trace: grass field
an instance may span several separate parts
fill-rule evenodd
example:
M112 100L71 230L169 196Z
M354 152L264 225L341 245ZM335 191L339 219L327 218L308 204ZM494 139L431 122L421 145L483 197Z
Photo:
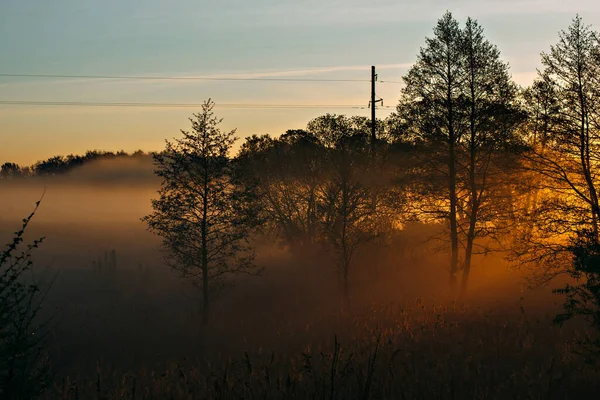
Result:
M464 305L438 306L418 301L407 306L374 304L351 314L342 312L305 324L291 323L284 327L273 326L270 334L245 338L225 352L212 346L219 339L208 332L197 341L206 356L184 358L161 369L142 368L126 372L99 363L94 379L68 378L56 381L46 398L81 399L329 399L594 399L600 388L599 374L584 364L571 343L583 331L551 326L551 316L529 314L518 306L511 308L473 308Z

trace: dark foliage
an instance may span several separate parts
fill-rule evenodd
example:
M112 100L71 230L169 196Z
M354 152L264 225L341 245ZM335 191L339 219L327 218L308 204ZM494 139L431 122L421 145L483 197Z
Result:
M91 162L101 160L107 160L119 158L136 158L147 157L151 155L143 152L142 150L138 150L132 153L128 153L122 150L117 152L91 150L82 155L55 156L37 162L31 166L24 166L22 167L15 163L11 162L5 162L0 168L0 179L23 178L37 176L52 176L64 174L76 168Z
M585 230L580 232L570 247L573 257L573 263L568 273L576 280L577 284L568 284L563 288L554 290L554 292L565 296L564 312L556 316L555 323L560 325L569 320L576 318L583 318L593 329L591 333L578 340L583 349L582 353L588 362L600 366L600 246L593 231Z
M12 242L6 246L0 255L0 397L4 399L33 399L43 391L48 383L49 371L43 345L46 332L46 324L40 324L37 317L45 294L30 275L32 264L32 254L42 242L43 238L24 246L24 234L38 207L38 202L35 209L27 218L23 219L21 229L15 232Z

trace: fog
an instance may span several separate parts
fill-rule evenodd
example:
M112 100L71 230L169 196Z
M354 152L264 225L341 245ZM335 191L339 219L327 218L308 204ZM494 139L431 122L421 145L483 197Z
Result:
M34 275L50 290L43 308L45 317L52 317L49 346L53 367L57 373L75 376L92 374L99 362L121 372L145 366L159 368L169 362L183 358L235 355L249 348L262 348L290 350L344 331L331 317L342 312L359 313L371 304L412 304L418 297L432 303L450 304L447 279L447 254L435 251L425 240L435 227L412 224L392 238L389 246L374 245L364 248L358 257L350 285L352 292L351 303L344 306L332 256L317 246L296 254L267 237L254 237L258 264L265 268L261 277L241 277L217 302L211 326L206 330L199 329L201 293L165 265L159 239L147 230L140 218L150 212L150 199L155 195L160 183L153 174L151 161L113 160L90 163L63 176L1 182L0 198L2 238L5 243L19 226L20 220L31 212L37 200L43 200L26 235L29 240L43 236L45 240L34 258ZM499 256L477 258L470 286L469 301L477 307L501 307L517 312L519 305L545 313L556 309L556 301L547 288L527 289L523 282L523 273L513 269ZM114 250L117 259L115 272L99 271L98 265Z

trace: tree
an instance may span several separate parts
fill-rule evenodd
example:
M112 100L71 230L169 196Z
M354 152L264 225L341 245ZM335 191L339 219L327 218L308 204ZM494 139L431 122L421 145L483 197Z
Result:
M267 135L249 137L242 146L236 160L244 174L247 183L255 186L257 192L256 205L260 208L268 230L282 239L293 251L297 249L304 251L318 239L317 192L322 179L322 145L311 133L301 130L290 130L275 140Z
M524 116L520 109L517 87L511 80L507 64L501 61L499 50L486 39L482 28L475 20L468 18L463 30L449 12L439 20L434 32L434 38L426 38L426 47L421 49L417 61L404 78L406 85L402 92L395 123L404 140L413 144L420 160L415 165L419 172L412 190L421 197L415 206L418 216L448 221L451 256L449 269L451 286L455 288L458 272L462 270L461 294L465 294L470 274L473 254L491 252L490 241L476 240L495 238L507 227L511 191L508 172L516 168L516 154L521 148L517 133ZM463 264L459 265L460 249L464 249Z
M598 34L585 25L580 17L576 16L567 30L559 32L559 42L551 47L549 53L542 53L542 63L544 67L532 91L538 95L529 98L536 103L540 101L544 104L542 123L543 146L533 146L531 151L526 155L529 168L537 177L540 198L531 214L533 228L523 242L527 245L517 249L516 253L524 262L542 266L538 278L545 281L560 273L570 272L570 243L582 231L592 232L597 238L600 209L598 194L597 164L600 159L600 72L600 46ZM534 103L530 108L537 107Z
M338 265L341 273L345 298L349 299L349 276L352 263L358 249L371 240L375 238L375 211L371 199L371 194L361 179L361 173L367 166L370 146L369 137L364 131L351 135L341 134L333 148L327 148L327 172L319 200L325 243L335 252Z
M599 110L600 48L597 34L584 25L581 17L577 16L569 28L568 32L561 31L559 44L551 47L550 53L542 53L542 62L546 69L546 73L557 87L557 95L562 106L555 144L557 150L566 155L576 163L573 173L580 176L581 183L576 183L567 176L566 180L572 185L574 190L590 207L592 230L598 236L598 220L600 216L600 209L593 167L599 156Z
M246 173L245 178L247 182L257 182L261 209L268 224L292 249L298 248L306 252L307 245L320 244L333 253L340 275L344 293L348 297L350 272L357 250L375 237L383 224L377 216L385 214L389 207L373 207L370 186L377 178L371 168L370 124L367 118L328 114L309 121L306 130L290 130L275 140L268 135L248 137L236 158Z
M5 162L7 163L2 164L2 167L0 167L0 176L5 179L9 179L16 178L22 176L21 169L18 164L13 163L9 162Z
M430 149L436 149L438 154L428 154L426 160L429 169L434 170L444 177L446 189L445 196L447 211L440 213L449 223L449 233L451 245L450 271L450 282L454 287L458 272L459 250L458 232L457 155L457 146L464 132L464 116L459 114L460 110L459 105L461 101L466 77L464 68L465 56L463 49L463 36L458 23L448 11L438 22L434 30L434 38L426 38L426 47L421 48L416 61L403 79L406 86L402 91L398 111L404 133L416 143L425 145Z
M558 127L560 119L560 105L556 90L557 88L554 81L546 71L542 71L534 81L531 86L525 89L522 94L524 110L527 112L526 128L524 132L527 137L529 145L538 151L543 153L549 140Z
M516 158L520 148L520 140L517 129L525 118L519 107L516 86L511 80L507 64L501 61L499 50L485 38L482 27L474 20L468 17L463 33L463 49L465 56L465 77L463 92L464 101L459 105L467 117L467 131L459 144L465 155L463 183L464 201L458 201L459 212L466 216L465 226L459 225L459 230L465 237L465 251L462 278L461 293L466 292L471 266L472 257L477 238L490 237L498 234L499 229L509 216L504 213L511 208L502 199L504 190L510 179L506 172L515 170ZM479 245L481 251L485 252L490 249Z
M194 118L190 118L192 131L181 130L183 137L172 142L166 141L165 151L153 156L156 164L155 173L163 179L158 199L152 200L153 213L143 218L150 230L162 237L163 245L168 252L167 261L172 268L180 272L202 290L202 324L208 323L211 302L216 292L224 287L234 275L242 273L254 274L260 272L253 263L254 254L249 242L250 231L243 210L243 198L244 188L232 178L232 166L228 154L235 140L235 130L223 133L218 126L222 120L216 118L213 112L214 104L210 99L203 104L201 113L194 114Z
M555 322L560 324L577 317L583 318L595 332L595 337L588 336L579 341L583 348L586 361L597 365L600 353L600 242L599 233L600 207L598 197L598 164L600 157L600 48L599 34L584 24L581 17L577 14L567 31L559 31L559 41L546 53L542 53L542 63L544 67L530 91L532 95L527 98L530 109L537 111L536 118L540 122L541 143L535 145L527 155L530 170L537 176L537 190L541 195L532 212L530 221L533 226L527 237L526 248L522 249L520 255L524 261L541 267L535 277L545 282L559 274L567 273L574 281L554 292L565 296L564 311L556 316Z
M32 255L34 251L42 242L44 238L34 241L23 248L24 234L41 202L37 202L35 210L23 221L21 229L16 232L12 240L0 253L0 397L8 399L29 399L34 398L41 393L48 383L48 365L47 360L43 355L43 345L47 334L46 324L38 322L38 316L45 294L35 282L28 276L32 266Z
M40 176L45 175L54 175L59 174L65 172L66 162L64 157L60 156L55 156L46 160L38 162L34 166L35 174Z
M5 162L0 168L0 176L5 179L9 179L16 178L22 176L22 172L21 169L18 164L10 162Z
M560 108L554 84L547 74L542 73L539 77L535 79L532 85L521 92L522 104L526 117L522 132L525 143L536 153L544 155L549 140L555 130L555 124L559 121L560 113ZM520 211L524 217L521 222L524 227L523 235L529 237L532 233L533 224L529 221L537 206L540 193L540 176L533 171L521 171L521 175L524 179L524 185L527 192L525 204Z

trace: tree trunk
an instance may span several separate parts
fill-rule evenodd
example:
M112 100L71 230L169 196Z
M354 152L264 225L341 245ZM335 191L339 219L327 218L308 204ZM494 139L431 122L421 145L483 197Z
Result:
M344 302L346 307L348 307L349 301L349 291L348 272L348 266L346 266L344 270L343 282L344 288L343 286L344 294Z
M202 321L201 319L202 326L206 326L208 324L209 318L209 311L210 305L209 307L208 285L208 281L204 278L203 285L203 298L202 317Z
M592 208L591 213L592 211L592 220L594 237L597 243L598 241L599 236L598 219L597 214L595 209L593 205L591 208Z
M471 200L469 228L467 234L467 242L465 252L465 256L461 287L461 297L464 297L466 293L471 266L473 248L476 235L476 228L479 203L477 199L477 191L475 185L475 180L474 173L471 173L471 195L472 199Z
M466 295L470 273L472 257L474 241L475 239L475 224L472 218L470 225L467 239L467 243L465 251L465 258L461 286L461 292L460 294L462 298Z
M470 274L471 261L473 245L473 241L469 239L467 245L463 272L460 292L460 296L463 300L466 296L467 291L468 287L468 283Z
M455 152L456 138L454 127L454 112L452 94L452 88L453 82L451 68L453 63L452 56L448 51L447 58L447 75L448 77L446 98L448 111L447 117L448 129L448 143L449 147L448 162L449 179L448 183L449 187L450 213L449 217L450 223L451 254L450 267L450 286L453 291L456 286L456 279L458 271L458 237L457 214L456 172L456 156Z
M455 151L453 133L450 138L449 149L449 160L448 164L449 170L449 189L450 211L449 219L450 219L451 256L450 271L450 286L454 289L456 285L456 278L458 271L458 235L457 212L456 176Z
M209 310L210 306L209 287L208 258L207 240L208 230L207 220L208 214L208 197L209 193L208 184L208 172L206 167L205 170L204 190L201 231L202 237L202 245L201 249L202 255L202 283L203 297L202 318L201 322L203 326L207 326L209 319Z
M460 296L465 297L470 273L472 255L478 218L478 212L479 204L476 175L477 161L477 146L476 142L477 136L476 125L477 115L475 101L476 103L475 82L475 65L473 51L471 47L470 56L470 93L471 97L470 112L470 132L469 155L469 182L470 196L468 210L469 208L469 227L467 235L467 243L465 251L465 257L463 269Z

